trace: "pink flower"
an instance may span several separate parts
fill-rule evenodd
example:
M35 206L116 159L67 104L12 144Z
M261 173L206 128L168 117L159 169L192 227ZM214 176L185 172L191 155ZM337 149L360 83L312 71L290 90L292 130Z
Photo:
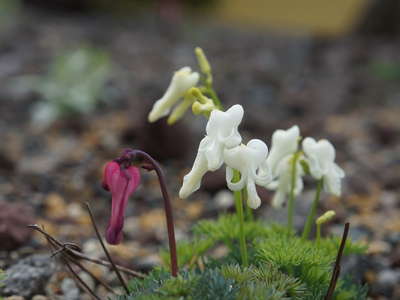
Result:
M103 177L103 188L111 192L112 196L112 203L111 218L106 233L106 239L109 244L115 245L120 243L122 239L122 231L124 223L124 216L129 197L137 188L140 183L140 173L138 168L133 166L125 167L114 161L113 161L106 164Z

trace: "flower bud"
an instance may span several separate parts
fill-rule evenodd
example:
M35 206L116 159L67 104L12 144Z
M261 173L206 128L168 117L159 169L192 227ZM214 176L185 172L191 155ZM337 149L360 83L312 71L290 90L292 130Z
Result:
M111 192L112 198L111 218L106 233L106 239L109 244L119 244L122 239L122 232L124 221L125 210L128 202L129 197L137 188L140 183L140 176L139 169L133 166L125 168L116 162L113 161L106 164L104 171L103 180L102 184L105 189Z

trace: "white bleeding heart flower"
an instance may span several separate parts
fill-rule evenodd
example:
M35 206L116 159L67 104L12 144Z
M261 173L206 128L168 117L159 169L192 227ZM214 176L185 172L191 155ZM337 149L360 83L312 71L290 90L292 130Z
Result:
M186 198L195 191L199 189L202 178L207 171L214 171L221 167L224 161L223 158L223 151L227 148L232 148L239 145L242 139L238 131L238 127L242 120L244 112L241 105L234 105L226 111L213 110L210 115L210 117L206 127L206 135L200 143L197 155L191 171L184 177L182 186L179 193L180 198Z
M290 155L294 154L298 149L298 145L300 134L299 127L296 125L286 130L282 130L280 129L275 131L272 136L272 143L270 153L267 159L267 164L270 169L274 178L278 176L278 167L281 161Z
M272 182L266 186L269 189L276 191L272 200L272 206L276 208L280 208L285 202L287 197L290 193L292 188L292 180L293 160L295 157L295 155L288 155L280 161L276 169L277 179ZM300 158L298 158L296 162L296 166L294 194L296 196L300 194L303 189L303 182L302 177L304 173L303 169L300 163Z
M324 190L336 196L340 196L341 192L341 180L345 175L344 171L334 162L335 158L335 150L333 146L329 141L324 139L317 141L312 138L308 137L304 139L302 144L303 150L306 155L311 175L316 179L323 179Z
M266 186L271 180L271 176L264 168L266 167L265 163L268 152L268 147L264 142L258 139L252 139L245 146L243 144L233 148L224 150L224 161L227 166L226 171L226 177L228 188L233 191L239 191L246 187L247 189L248 202L247 203L251 208L255 209L260 206L261 202L256 190L256 184ZM234 170L239 171L241 176L239 181L233 183L232 181L234 174Z
M196 72L192 72L191 67L183 67L174 73L171 82L164 95L160 99L155 102L151 111L148 117L149 122L154 122L163 117L169 114L172 106L182 98L189 89L197 85L199 78L199 74Z

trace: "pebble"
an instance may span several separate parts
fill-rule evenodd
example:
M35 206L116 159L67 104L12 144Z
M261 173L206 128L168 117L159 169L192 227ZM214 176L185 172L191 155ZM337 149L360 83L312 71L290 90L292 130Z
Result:
M16 264L11 266L10 268L6 270L6 278L4 281L4 286L0 288L0 294L7 296L8 295L20 295L24 297L29 297L41 291L45 283L55 270L55 265L52 259L47 255L35 254L37 255L32 255L21 260Z
M41 295L36 295L31 299L34 300L48 300L48 297Z
M54 219L62 219L66 217L67 215L67 208L66 204L64 200L59 194L51 193L46 197L45 202L46 212L46 216L47 216Z
M220 209L225 210L233 206L234 203L233 194L232 192L225 190L221 190L214 196L214 200L218 209Z
M377 277L377 286L376 288L377 292L381 294L386 296L390 296L393 292L394 287L400 283L400 270L393 270L387 269L380 272L379 273Z
M93 290L95 286L95 282L94 279L87 273L82 271L78 273L78 275L88 286L91 290Z
M79 300L80 298L80 292L73 279L69 278L66 278L62 281L61 286L61 290L64 296L64 300Z

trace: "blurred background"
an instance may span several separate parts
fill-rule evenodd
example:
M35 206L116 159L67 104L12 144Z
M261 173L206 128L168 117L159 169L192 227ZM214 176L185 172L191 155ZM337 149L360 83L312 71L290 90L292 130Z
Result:
M184 201L176 197L182 178L191 167L199 141L204 133L204 120L190 116L170 128L164 120L151 124L147 124L147 115L155 100L161 97L174 71L186 65L196 68L194 46L202 46L212 64L216 89L225 106L240 103L246 108L242 131L246 140L257 137L269 143L273 130L299 124L303 137L327 138L336 146L338 163L346 170L343 195L340 199L324 195L320 211L334 209L338 216L325 230L326 234L341 234L344 222L351 222L351 238L369 243L368 255L360 258L353 257L344 262L344 272L369 285L371 299L400 299L400 0L343 0L329 1L307 0L153 0L0 0L0 266L18 278L29 266L34 286L10 282L0 288L0 296L20 295L28 299L38 294L65 299L86 299L84 295L62 269L55 268L45 241L24 227L28 223L38 223L60 240L78 243L90 255L100 257L102 253L82 204L89 201L103 231L107 223L110 210L110 195L101 188L102 167L106 162L117 157L125 147L139 148L149 152L165 166L175 209L178 239L187 239L192 223L200 218L215 218L220 212L233 211L232 198L226 191L224 170L208 174L203 189ZM143 173L143 183L128 205L124 244L111 249L117 262L135 269L145 271L160 263L158 252L167 243L161 197L154 174ZM264 203L256 213L262 220L283 222L286 212L273 210L269 204L273 193L259 189ZM306 190L297 200L296 226L301 229L313 196L313 184L306 182ZM106 270L92 265L93 272L111 281L115 280Z

